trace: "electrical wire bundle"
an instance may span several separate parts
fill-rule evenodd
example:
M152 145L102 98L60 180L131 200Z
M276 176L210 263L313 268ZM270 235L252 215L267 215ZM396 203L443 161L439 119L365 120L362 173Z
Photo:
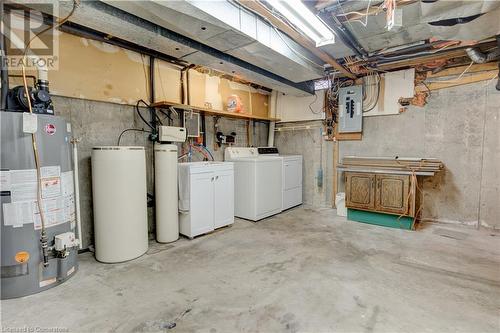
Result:
M328 80L328 88L325 93L324 107L323 110L325 113L325 119L324 123L325 127L325 133L328 140L334 140L334 131L336 123L338 123L338 97L340 88L346 86L350 86L354 84L354 81L351 79L346 79L342 80L335 77L335 73L327 75L326 80Z
M363 78L363 112L368 112L374 109L378 102L380 95L380 81L381 79L379 73L373 73L364 77Z
M137 101L135 106L135 110L140 119L152 130L145 130L143 127L142 129L136 128L128 128L122 131L118 139L117 145L119 146L123 135L124 134L131 131L148 133L152 135L156 134L156 128L154 128L150 122L145 119L140 110L139 105L142 103L145 107L149 108L160 125L163 125L163 121L165 121L168 117L168 122L169 126L173 122L172 113L178 115L176 111L172 107L166 112L160 109L158 110L152 107L142 99ZM164 115L164 118L162 119L159 117L157 111L158 111Z
M338 107L338 101L335 97L335 89L334 91L335 84L335 74L327 75L328 83L328 88L325 93L324 111L326 116L327 125L333 126L337 122L336 115L336 110ZM332 124L328 124L329 120L331 120Z

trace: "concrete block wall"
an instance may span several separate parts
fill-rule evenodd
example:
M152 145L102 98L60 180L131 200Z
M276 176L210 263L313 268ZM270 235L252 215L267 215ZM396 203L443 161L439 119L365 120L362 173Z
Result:
M224 160L224 149L226 145L219 147L216 143L215 132L219 131L225 135L229 135L232 131L236 133L235 142L234 146L241 146L243 147L250 146L247 137L247 121L243 120L228 118L219 118L217 130L214 128L215 120L214 116L206 116L206 139L207 141L206 146L212 153L215 160L222 161ZM256 147L263 146L267 146L268 128L268 124L265 122L248 122L250 139L254 141L250 145ZM200 160L202 159L201 155L195 154L193 157L193 161Z
M116 145L119 134L126 128L130 128L135 126L135 115L133 107L109 103L96 102L87 100L54 96L53 99L56 115L61 116L71 123L73 135L73 137L81 139L78 148L79 159L78 163L79 167L80 197L83 246L86 247L93 243L92 187L91 178L91 166L90 159L93 146ZM128 132L123 138L122 145L138 145L135 132Z
M426 156L441 158L446 166L445 172L424 182L424 218L435 221L461 223L500 229L500 177L499 173L500 159L500 93L495 90L492 83L485 89L485 82L433 92L425 108L410 107L408 111L398 116L365 117L363 141L340 142L340 158L345 155L386 156ZM79 157L83 239L84 247L93 243L92 190L90 156L93 145L115 145L119 134L126 128L145 128L132 106L55 96L54 101L56 113L71 122L74 136L82 139L79 145ZM275 133L275 143L282 154L300 154L304 156L303 175L303 195L305 204L314 207L332 207L333 142L321 142L319 128L309 130L284 131ZM219 119L219 130L226 134L236 131L236 145L243 146L248 145L247 138L246 121L224 118ZM141 145L147 147L148 183L152 190L152 162L151 145L144 133L128 132L122 139L122 145ZM268 124L260 122L250 123L254 147L267 145ZM206 117L207 145L216 160L223 160L223 149L214 150L214 117ZM318 186L317 175L320 164L320 152L322 152L323 186ZM321 126L321 121L305 122L313 127ZM150 209L150 232L154 231L152 213ZM192 160L200 160L202 156L194 155Z
M310 125L312 129L304 130L306 129L288 130L275 132L275 145L279 150L281 154L297 155L303 155L303 201L305 205L313 207L332 207L333 157L333 142L322 140L320 130L323 121L308 121L297 123L287 123L279 126L290 127L297 125ZM322 186L319 186L318 179L318 169L323 168L323 179Z
M500 93L494 89L494 82L486 86L483 82L446 89L433 91L425 108L411 107L403 114L391 116L364 117L362 141L340 142L339 155L381 156L436 157L444 162L446 170L432 178L426 178L423 189L424 195L423 218L431 221L456 223L500 229L500 122L499 118L500 104Z
M63 117L72 124L73 137L82 139L78 145L81 216L83 240L83 246L87 247L93 243L92 182L91 177L91 153L94 146L116 145L120 133L127 128L146 128L145 124L139 119L133 106L64 97L54 96L53 98L56 115ZM133 132L128 132L122 136L121 145L137 145L146 147L148 190L151 194L153 187L152 144L148 140L147 133ZM243 146L248 146L246 121L224 118L219 119L219 130L226 134L236 131L236 145ZM223 147L214 152L214 119L210 116L206 116L207 147L211 150L215 160L223 161ZM253 146L267 145L268 125L262 122L256 122L254 127L250 121L250 130L253 134ZM153 209L149 209L149 233L154 233ZM202 159L201 155L194 153L193 161ZM144 117L150 118L147 109L142 109Z
M423 190L424 196L423 219L436 222L455 223L500 229L500 92L496 91L492 82L488 85L484 82L474 84L466 85L432 92L425 107L409 107L405 113L391 116L363 117L363 141L343 141L339 143L339 159L347 155L378 156L437 157L445 163L446 170L434 177L425 179ZM276 145L282 153L304 155L304 203L314 207L330 207L332 203L331 190L333 167L333 143L323 141L323 153L324 187L319 189L316 180L316 173L320 163L319 129L303 130L277 132L275 138ZM341 172L339 175L339 191L343 191L344 186ZM320 121L300 122L300 124L321 125ZM293 127L294 123L288 123L284 125Z

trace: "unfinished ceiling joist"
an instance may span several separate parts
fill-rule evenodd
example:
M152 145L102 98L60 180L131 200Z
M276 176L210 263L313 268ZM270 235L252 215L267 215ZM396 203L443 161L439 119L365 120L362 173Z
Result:
M414 67L420 65L438 60L445 59L449 59L463 57L467 56L464 49L454 49L454 50L438 52L431 54L413 58L414 59L405 59L397 60L383 64L378 65L376 69L390 71L401 68L405 68Z
M444 80L441 82L435 81L437 82L431 82L424 85L418 85L415 89L416 92L422 92L438 90L468 84L475 83L483 81L492 80L498 77L498 70L491 70L489 71L483 72L469 76L465 76L461 78L457 79Z
M427 72L427 78L433 78L449 76L454 75L459 75L466 71L466 73L474 73L488 71L495 71L498 67L498 63L494 62L482 64L474 64L470 66L466 65L457 67L449 68L442 70L436 73Z

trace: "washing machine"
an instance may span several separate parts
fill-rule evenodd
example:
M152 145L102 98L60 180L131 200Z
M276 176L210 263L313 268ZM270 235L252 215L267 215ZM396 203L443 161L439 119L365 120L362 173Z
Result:
M235 147L227 147L224 153L225 161L229 161L234 163L234 187L235 203L234 210L235 216L253 221L257 221L262 219L282 212L283 164L283 158L279 156L274 156L260 155L257 148Z
M282 163L282 209L286 210L302 204L303 200L302 191L303 191L302 180L303 176L302 171L302 165L303 159L302 155L281 155L276 147L259 147L258 150L259 156L279 156L283 158Z

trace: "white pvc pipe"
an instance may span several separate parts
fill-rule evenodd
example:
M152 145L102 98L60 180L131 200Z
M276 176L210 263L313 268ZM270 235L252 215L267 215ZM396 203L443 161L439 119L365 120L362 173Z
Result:
M46 66L46 61L37 56L32 54L27 54L26 57L32 59L33 63L33 64L37 66L38 74L38 78L39 80L48 81L48 69ZM12 44L16 46L16 48L21 49L19 50L24 50L25 46L24 42L15 34L10 34L9 38ZM29 53L32 50L28 50Z
M76 223L79 241L79 248L82 249L82 243L83 241L81 227L80 201L79 188L79 180L78 173L79 175L78 162L78 157L77 144L80 140L73 138L71 141L73 145L73 170L75 198L76 209L75 214L76 212Z
M277 100L278 92L274 90L273 90L271 94L269 116L273 118L275 118L277 113ZM269 123L268 142L268 147L273 147L274 145L275 127L275 123L276 122L272 121Z

